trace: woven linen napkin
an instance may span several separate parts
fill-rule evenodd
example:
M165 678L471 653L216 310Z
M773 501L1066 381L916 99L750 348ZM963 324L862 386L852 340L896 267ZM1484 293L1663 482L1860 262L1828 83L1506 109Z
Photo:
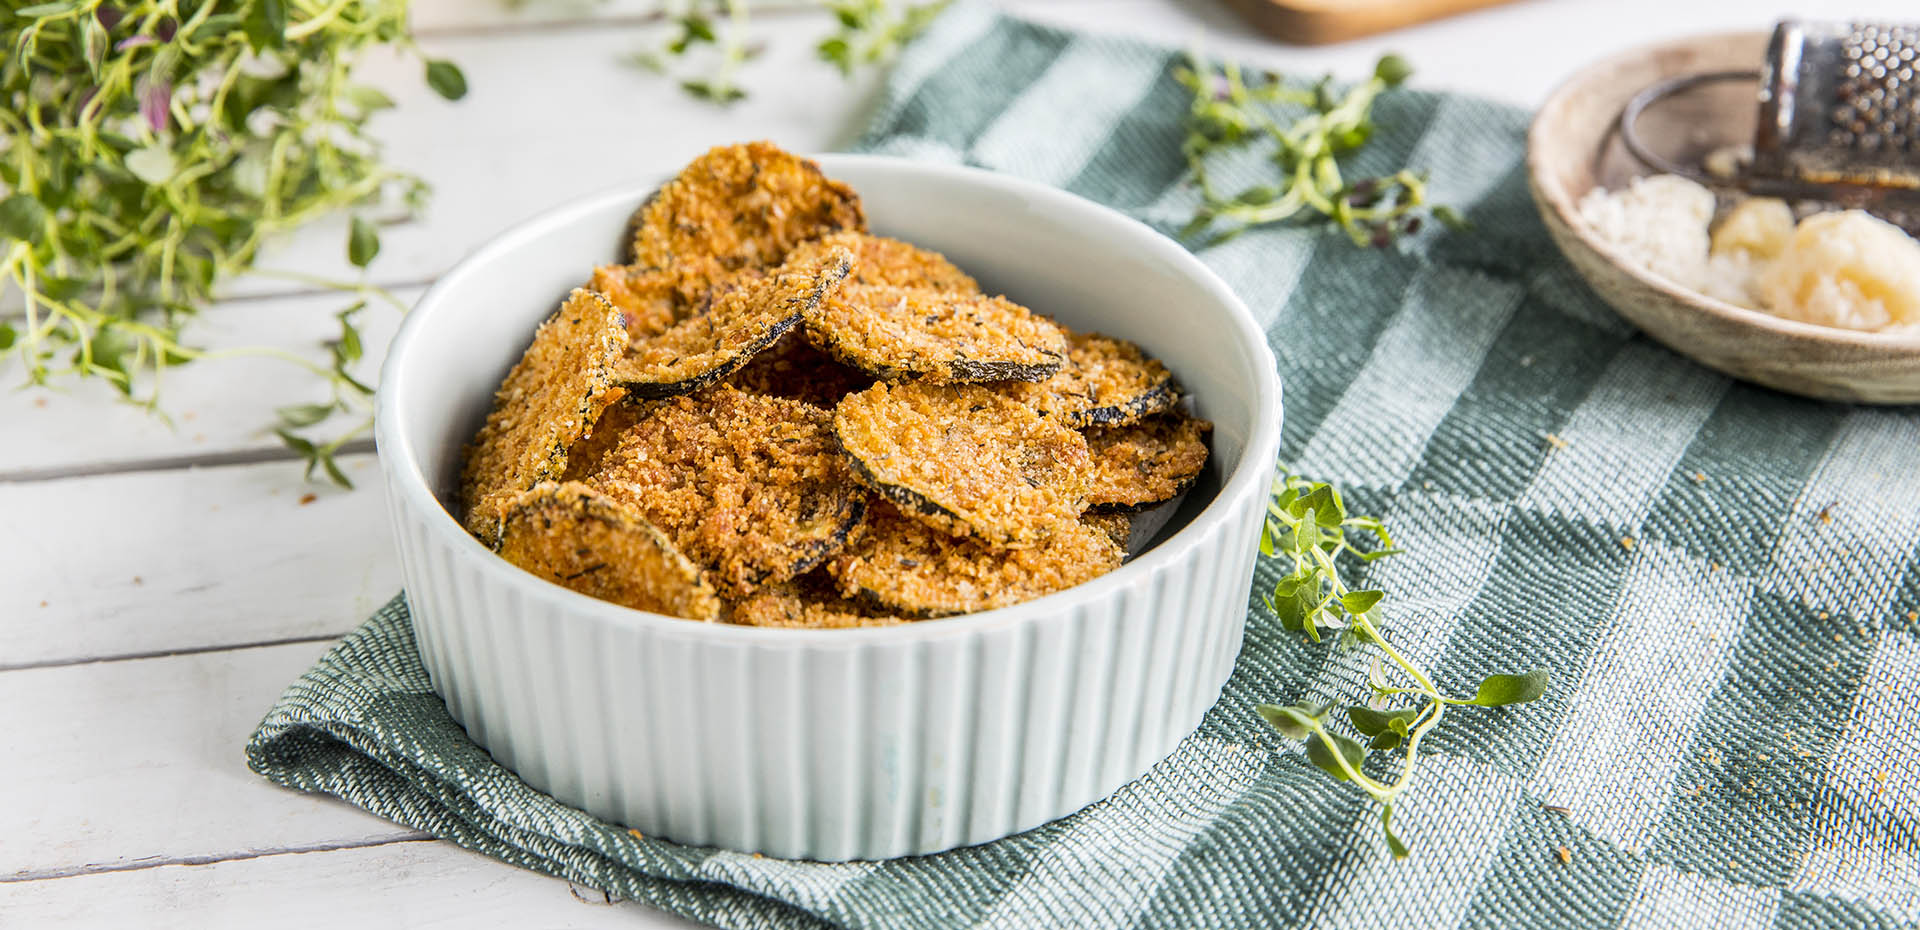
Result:
M1082 812L1003 841L923 858L841 864L778 861L638 837L532 790L471 742L429 688L401 597L379 611L285 692L247 747L251 767L279 784L329 794L496 858L727 927L1894 927L1920 923L1920 560L1920 412L1813 403L1726 379L1646 341L1601 304L1554 251L1526 195L1522 157L1526 113L1477 99L1403 91L1379 102L1380 133L1351 170L1368 175L1407 165L1432 172L1433 197L1466 213L1471 232L1428 234L1393 250L1364 250L1321 228L1255 230L1201 255L1238 290L1266 328L1288 390L1283 457L1297 471L1339 484L1353 509L1385 515L1406 553L1371 565L1365 585L1391 591L1393 636L1447 688L1467 694L1484 674L1548 666L1554 682L1543 700L1520 708L1449 715L1396 815L1414 856L1391 861L1361 793L1324 777L1252 714L1256 702L1352 701L1365 691L1360 655L1304 644L1256 605L1233 678L1197 733L1149 774ZM1187 95L1172 77L1181 57L1165 49L1035 26L962 2L899 61L861 150L973 164L1065 187L1171 231L1192 215L1179 150ZM1258 176L1253 162L1220 172L1227 190Z

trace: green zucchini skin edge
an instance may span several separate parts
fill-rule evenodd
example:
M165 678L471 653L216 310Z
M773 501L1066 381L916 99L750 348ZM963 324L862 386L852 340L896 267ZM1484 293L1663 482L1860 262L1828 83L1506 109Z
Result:
M792 329L835 288L841 284L851 271L851 260L841 261L822 271L805 297L789 307L789 314L777 321L761 336L744 346L736 354L712 369L677 382L648 382L618 377L618 368L613 381L634 396L644 399L663 399L689 394L711 385L739 370L757 354L769 348Z
M756 355L769 347L793 328L801 319L801 314L797 312L773 325L764 335L743 347L741 351L714 368L679 381L667 382L651 382L616 378L615 382L628 391L630 395L643 399L666 399L696 392L715 383L739 370Z
M1179 386L1172 378L1168 378L1147 391L1121 403L1062 414L1062 422L1070 428L1079 429L1130 425L1174 407L1181 397Z
M1054 356L1051 364L1028 365L1013 362L961 359L946 363L944 383L987 383L1011 381L1035 382L1044 381L1060 371L1066 361L1065 356ZM809 322L803 329L809 343L842 364L881 380L897 383L921 380L933 375L934 371L875 364L872 360L858 358L830 333Z

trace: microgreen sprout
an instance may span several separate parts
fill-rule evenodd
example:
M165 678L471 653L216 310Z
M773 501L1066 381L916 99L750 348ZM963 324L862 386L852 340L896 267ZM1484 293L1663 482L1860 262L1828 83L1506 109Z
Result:
M221 3L168 0L57 0L0 13L0 257L0 351L19 364L29 385L45 386L66 379L100 378L128 400L157 410L164 373L173 365L217 356L266 355L296 362L328 380L333 402L281 411L280 432L286 445L339 482L345 480L330 455L345 439L315 442L293 432L318 427L334 411L360 408L368 389L346 371L360 355L354 308L344 312L330 365L270 348L206 351L183 342L182 327L213 298L219 283L251 270L262 242L327 214L392 205L410 211L425 201L426 184L385 164L364 126L371 115L394 104L382 91L353 82L350 69L362 53L384 46L414 52L406 2L265 0ZM422 58L427 84L450 100L465 93L465 79L451 62ZM356 216L349 225L347 257L363 268L379 250L373 223ZM344 284L359 297L378 292L361 284Z
M1384 633L1383 590L1349 588L1341 573L1343 558L1366 563L1398 553L1381 520L1347 514L1337 489L1285 473L1275 483L1260 543L1261 554L1289 566L1265 601L1286 629L1304 633L1312 642L1320 643L1325 631L1338 630L1343 645L1375 648L1368 681L1374 701L1346 707L1341 715L1357 738L1339 729L1332 705L1306 702L1286 706L1260 705L1255 710L1285 738L1304 742L1307 760L1337 780L1354 784L1380 805L1382 833L1394 858L1405 858L1410 851L1392 827L1395 804L1413 782L1422 740L1440 724L1449 706L1496 707L1529 702L1543 695L1549 672L1539 668L1520 675L1494 674L1483 679L1472 699L1443 694L1427 674L1393 646ZM1378 779L1365 770L1369 751L1395 752L1400 756L1398 775Z
M1387 247L1399 237L1420 232L1426 216L1454 228L1464 224L1460 214L1448 207L1427 205L1426 177L1405 168L1385 176L1353 179L1343 177L1339 158L1363 148L1376 132L1372 108L1381 94L1405 82L1412 70L1404 59L1390 54L1380 58L1371 77L1337 93L1329 76L1308 87L1292 86L1271 70L1250 76L1230 61L1215 68L1195 53L1175 77L1193 93L1186 122L1187 134L1182 146L1191 181L1197 185L1203 201L1181 236L1216 245L1251 227L1314 216L1332 220L1359 246ZM1208 167L1210 156L1263 143L1271 145L1270 159L1281 174L1279 184L1260 184L1232 194L1220 192Z
M748 96L738 77L743 65L762 51L761 45L748 39L751 22L748 0L669 0L662 9L670 31L658 47L632 56L630 60L651 70L674 77L688 94L718 104L731 104ZM834 17L835 29L814 47L818 58L850 76L858 67L884 63L925 30L950 0L914 3L897 0L819 0Z

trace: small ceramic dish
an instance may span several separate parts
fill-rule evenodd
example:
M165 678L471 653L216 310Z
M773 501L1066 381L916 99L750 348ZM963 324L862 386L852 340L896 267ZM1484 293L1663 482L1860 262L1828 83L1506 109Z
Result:
M819 162L861 193L873 230L942 251L984 284L1072 325L1135 340L1170 366L1214 428L1210 468L1157 543L1108 576L1011 608L884 628L798 631L702 623L639 612L586 597L517 569L471 538L449 512L462 449L487 411L493 390L543 319L596 262L612 261L627 217L657 184L637 185L563 207L516 226L445 274L410 313L388 352L377 403L377 439L415 632L433 684L474 740L539 790L648 835L781 856L843 861L925 853L988 841L1042 824L1102 798L1167 756L1216 700L1239 650L1258 537L1274 472L1281 422L1280 386L1265 336L1229 287L1178 245L1119 213L1048 187L965 168L838 154Z
M1532 195L1556 244L1596 292L1630 322L1675 351L1732 376L1791 393L1832 400L1886 404L1920 402L1920 335L1859 332L1805 323L1730 304L1681 287L1643 269L1607 243L1579 216L1578 202L1592 188L1620 189L1633 177L1653 173L1628 153L1615 128L1622 108L1639 91L1663 79L1690 73L1758 68L1764 57L1767 34L1755 32L1702 36L1630 51L1590 66L1562 84L1539 110L1528 133L1528 171ZM1756 108L1752 83L1717 85L1650 109L1640 123L1641 135L1666 149L1660 153L1678 162L1696 162L1707 151L1752 140Z

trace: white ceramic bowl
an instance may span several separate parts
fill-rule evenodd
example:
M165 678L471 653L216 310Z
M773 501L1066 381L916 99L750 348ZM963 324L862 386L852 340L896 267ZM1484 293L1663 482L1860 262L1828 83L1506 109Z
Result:
M1005 609L873 630L782 630L707 624L639 612L586 597L517 569L469 537L448 511L462 448L486 413L493 391L541 321L596 263L612 261L627 216L657 184L640 184L571 204L516 226L446 273L412 311L390 347L378 396L377 438L416 636L435 687L472 738L532 785L567 803L656 837L784 857L841 860L920 854L993 840L1059 818L1109 794L1168 754L1217 698L1239 649L1256 545L1280 436L1280 387L1265 336L1226 285L1178 245L1119 213L1051 188L976 170L876 157L829 155L822 167L860 192L874 230L944 252L984 284L1069 324L1136 340L1169 365L1216 427L1209 476L1162 541L1114 572L1076 588Z

